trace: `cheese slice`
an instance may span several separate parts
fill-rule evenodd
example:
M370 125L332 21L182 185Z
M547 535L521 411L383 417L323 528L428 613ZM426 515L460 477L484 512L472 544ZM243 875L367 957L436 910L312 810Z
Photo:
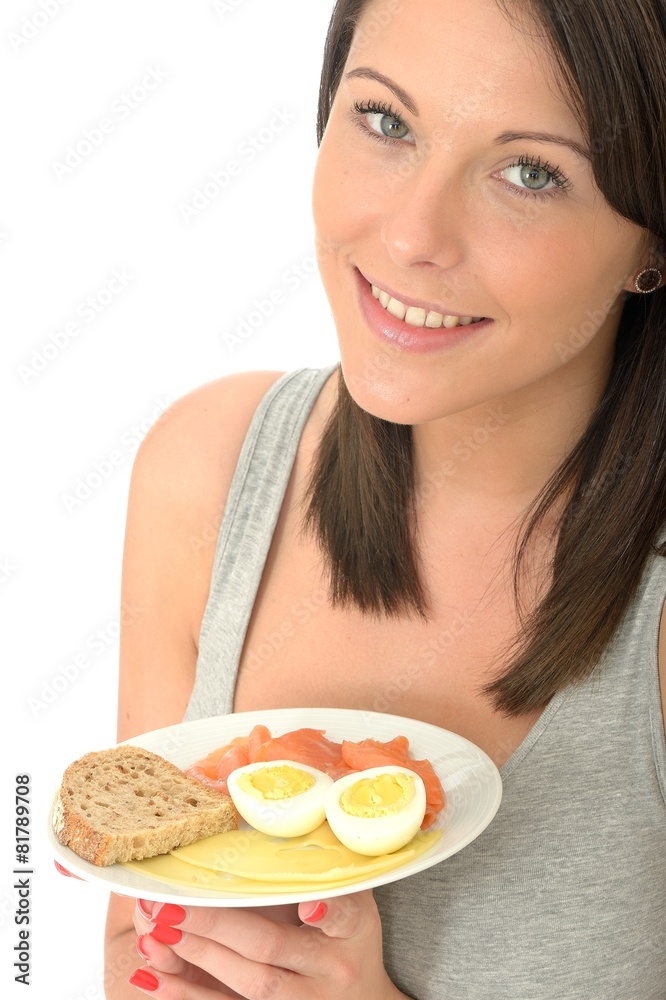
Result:
M293 838L278 838L269 836L252 829L231 831L209 837L171 852L178 859L193 865L263 882L337 882L351 878L365 878L401 865L422 853L431 846L439 836L439 831L420 833L404 847L394 853L370 857L353 852L340 843L325 822L312 833Z
M257 895L266 896L308 892L314 889L325 891L362 881L366 877L362 875L336 881L319 881L316 885L300 882L269 882L246 879L223 872L219 872L186 863L168 854L148 859L123 863L122 867L130 869L143 877L170 884L193 891L203 889L214 892L222 896L229 895L235 898L242 894L250 896ZM206 905L203 897L201 905Z

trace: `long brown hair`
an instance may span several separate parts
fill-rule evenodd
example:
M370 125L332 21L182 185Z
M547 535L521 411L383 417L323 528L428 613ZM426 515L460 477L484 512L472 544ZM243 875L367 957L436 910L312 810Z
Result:
M512 660L502 675L483 688L498 711L515 716L544 707L558 690L591 674L631 602L666 515L666 290L648 295L629 295L621 313L612 369L605 393L581 438L526 511L516 546L513 583L521 631L508 650ZM498 0L506 16L526 11L551 41L559 71L589 144L596 184L614 211L646 230L646 244L661 249L666 243L666 0L533 0L519 8ZM365 612L396 617L415 613L427 622L429 603L419 572L411 427L376 418L355 404L339 369L337 401L322 435L305 498L304 530L315 533L328 564L333 605L355 605ZM349 49L366 0L337 0L326 39L319 97L317 139L321 142ZM530 539L561 508L549 587L534 609L526 612L519 589Z

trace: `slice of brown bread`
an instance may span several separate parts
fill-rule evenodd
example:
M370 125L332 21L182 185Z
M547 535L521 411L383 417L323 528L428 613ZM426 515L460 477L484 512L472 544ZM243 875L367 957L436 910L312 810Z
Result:
M66 769L54 806L53 827L59 841L84 859L100 866L164 854L175 848L221 832L238 828L238 814L230 798L185 775L174 765L160 756L138 747L126 745L84 755Z

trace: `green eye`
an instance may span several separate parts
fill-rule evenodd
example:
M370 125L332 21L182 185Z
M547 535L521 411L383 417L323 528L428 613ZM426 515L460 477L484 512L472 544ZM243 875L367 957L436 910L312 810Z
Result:
M365 103L355 102L353 106L356 116L353 120L361 130L381 142L389 143L396 139L402 139L409 130L399 115L388 105L384 102L369 101ZM366 124L365 119L370 115L374 115L382 119L393 119L387 132L380 123L381 132Z
M543 168L530 167L525 165L519 167L520 172L519 177L521 183L534 190L541 190L553 180Z
M516 162L503 169L501 173L506 174L510 171L514 171L514 176L506 178L512 186L516 193L525 196L531 194L536 197L552 197L560 189L565 189L569 186L566 179L557 166L550 165L547 161L543 163L539 157L520 156Z
M399 118L395 118L391 115L377 114L368 115L370 127L377 131L377 125L386 136L392 139L402 139L409 134L409 129L401 122ZM374 123L371 119L377 119Z

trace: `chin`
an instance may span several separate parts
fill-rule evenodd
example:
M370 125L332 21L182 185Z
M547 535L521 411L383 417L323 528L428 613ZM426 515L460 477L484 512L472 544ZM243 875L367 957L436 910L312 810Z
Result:
M384 364L379 359L383 355L378 355L374 362L369 361L364 365L347 362L342 356L341 365L345 384L350 395L357 405L371 415L397 424L411 425L433 419L433 414L428 412L428 404L421 394L411 393L405 383L396 372L391 372L391 362L388 358Z

